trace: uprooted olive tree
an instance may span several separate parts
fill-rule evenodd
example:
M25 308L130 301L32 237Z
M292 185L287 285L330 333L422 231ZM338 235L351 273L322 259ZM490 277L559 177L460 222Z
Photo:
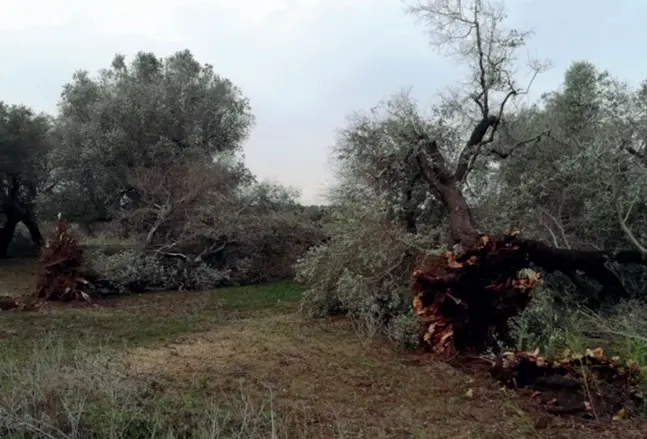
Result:
M528 89L521 89L513 77L515 53L523 45L528 33L504 29L502 25L505 16L502 9L486 1L452 2L437 0L419 4L411 9L429 22L435 42L471 67L471 89L462 101L471 101L477 115L462 149L452 158L452 145L444 145L428 131L418 118L413 118L400 140L411 145L421 176L434 198L440 201L447 211L452 249L444 254L431 257L413 273L414 311L425 324L421 335L431 349L446 356L495 350L508 338L508 321L523 311L532 299L532 290L539 280L541 272L560 272L585 294L590 306L629 297L628 292L613 268L615 264L633 264L647 266L647 251L625 223L629 213L622 210L621 174L626 174L628 160L643 148L637 120L627 122L627 112L615 119L610 115L606 122L590 118L585 123L599 123L606 129L605 137L590 140L598 143L602 140L608 144L597 153L600 160L612 156L604 152L613 151L614 162L605 166L618 172L606 184L615 208L614 216L634 249L616 251L558 248L534 239L526 239L517 229L496 237L478 230L465 190L474 169L497 172L490 159L504 160L524 149L541 149L546 142L560 142L549 124L529 125L524 138L514 138L514 115L508 119L505 114L508 106ZM504 365L499 358L494 369L505 383L530 387L540 392L540 381L555 374L553 386L562 389L572 388L576 403L570 407L556 397L543 404L558 406L555 412L612 413L619 410L630 410L642 402L638 388L640 369L617 360L607 360L603 354L582 356L551 364L536 353L514 357ZM589 378L584 371L586 359L597 359L593 370L610 369L610 373L593 373L593 378L623 392L619 401L610 401L601 394L597 404L584 393ZM520 384L519 379L529 367L535 371ZM538 63L531 67L531 78L543 69ZM434 122L440 124L447 123L447 111ZM467 122L468 115L454 113L454 123L460 115ZM608 109L617 110L620 104L613 101ZM454 102L460 102L461 91L453 95ZM592 291L592 281L598 286Z
M537 62L529 63L527 83L522 87L512 73L521 70L516 56L529 34L503 27L504 12L488 2L430 1L411 9L429 22L434 43L470 70L467 82L446 93L426 116L407 93L402 93L366 112L354 114L340 134L334 152L339 184L330 193L336 210L329 240L309 252L299 265L299 279L307 285L301 307L310 315L347 314L367 335L379 332L409 345L415 340L448 357L497 350L507 344L509 322L533 302L533 288L540 280L560 276L580 290L576 299L593 306L627 296L627 277L616 272L620 263L644 269L645 261L640 243L644 235L638 215L643 214L640 161L634 152L643 152L638 141L641 111L633 111L634 95L610 83L586 66L575 63L565 79L565 89L546 94L533 105L522 105L530 85L547 65ZM508 384L532 361L541 373L549 362L539 355L525 355L504 364L496 376ZM571 375L577 383L578 401L582 402L582 376L589 376L576 359L552 370L553 375ZM638 377L633 366L625 383L634 390ZM409 285L413 273L413 302Z
M609 265L615 263L647 264L647 251L627 232L637 249L614 252L565 249L552 247L537 240L525 239L516 231L506 236L491 236L478 230L464 190L474 169L490 166L492 157L503 161L523 148L542 148L543 143L552 139L551 126L539 126L527 137L514 139L508 127L505 111L513 101L528 90L519 86L513 76L515 56L530 33L503 28L505 14L500 7L484 1L462 2L430 1L410 9L429 22L434 42L471 67L470 89L464 99L472 101L475 116L470 134L457 156L452 161L452 145L440 145L417 118L412 118L408 132L403 137L411 146L423 180L427 183L429 191L448 210L452 251L437 257L414 273L415 312L430 323L424 338L438 351L471 350L482 351L507 337L507 320L525 308L529 300L529 293L539 274L529 270L536 268L549 272L560 271L577 286L588 287L586 278L596 281L601 288L597 292L597 301L627 297L627 290ZM623 132L610 148L624 148L628 155L635 146L629 132ZM529 64L531 80L544 69L545 65L536 62ZM442 113L436 122L442 124L448 122ZM461 98L461 92L455 92L454 101ZM467 128L470 118L463 114ZM449 113L455 120L462 115Z

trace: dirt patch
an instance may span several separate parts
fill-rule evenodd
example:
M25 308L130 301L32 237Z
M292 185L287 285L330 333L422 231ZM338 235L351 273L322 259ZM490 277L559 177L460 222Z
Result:
M553 438L604 438L615 439L620 437L625 438L642 438L647 430L647 420L642 418L634 419L623 419L611 421L606 417L600 416L582 417L580 413L563 413L558 416L544 405L536 390L525 388L515 390L508 388L506 391L517 395L517 405L533 419L535 427L542 437ZM477 356L463 356L454 358L451 362L453 366L470 376L482 379L492 378L492 362ZM595 388L592 392L599 392L600 388Z
M620 434L625 438L640 438L647 425L634 421L620 421L611 425L590 421L584 422L565 417L557 418L535 410L529 415L520 409L526 401L523 396L503 390L486 376L463 372L425 354L399 354L381 344L367 342L358 338L344 320L307 321L297 315L276 315L233 322L220 330L187 336L165 346L134 349L127 361L134 373L155 377L167 392L172 394L212 396L226 394L240 394L257 401L266 400L271 389L276 410L283 415L302 418L323 437L338 437L341 432L350 437L427 438L522 438L526 437L575 438L613 438Z
M242 393L247 397L258 400L266 399L271 389L277 413L292 417L298 415L324 437L339 437L341 431L350 437L405 437L464 438L537 437L527 419L498 387L485 380L478 382L444 363L422 356L401 356L386 347L360 341L343 321L307 322L295 315L280 315L236 322L222 330L191 335L163 347L135 349L127 359L134 373L157 377L167 392L187 395L199 388L203 395Z
M6 259L0 261L0 296L8 296L15 297L29 295L34 293L37 283L38 263L36 259Z

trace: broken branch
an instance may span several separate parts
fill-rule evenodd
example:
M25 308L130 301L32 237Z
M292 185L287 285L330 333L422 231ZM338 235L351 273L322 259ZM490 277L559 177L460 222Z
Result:
M530 144L535 144L539 143L542 139L542 137L550 135L550 131L546 130L534 136L517 142L509 147L508 151L500 151L494 148L490 150L491 153L497 156L501 159L505 159L509 157L515 150L523 146Z

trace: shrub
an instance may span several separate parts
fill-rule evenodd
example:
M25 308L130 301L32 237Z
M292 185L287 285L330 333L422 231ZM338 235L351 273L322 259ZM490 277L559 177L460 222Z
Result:
M272 212L248 218L242 218L240 225L241 229L240 236L231 237L236 243L228 246L219 265L230 270L232 282L236 284L255 284L294 278L295 274L295 264L300 256L312 246L322 241L324 237L323 230L315 223L307 220L304 214L293 212Z
M178 260L163 260L152 254L147 254L132 250L128 250L109 255L101 253L95 253L93 259L93 265L96 271L106 278L122 286L123 292L132 291L140 291L152 289L177 289L181 287L190 290L196 290L214 288L228 283L229 279L227 271L215 269L203 263L195 266L189 266Z
M569 342L570 334L577 330L579 314L583 308L575 299L576 296L569 291L558 287L555 283L548 281L543 281L532 292L533 297L528 307L519 315L510 320L510 325L512 330L510 342L514 348L532 351L538 348L546 355L554 355L566 347Z
M416 346L418 323L411 313L410 277L414 267L435 251L437 244L428 238L432 233L409 234L387 220L375 219L360 219L338 215L332 227L332 238L325 244L311 248L298 262L296 280L308 286L302 298L301 309L307 316L316 317L338 314L344 314L350 317L358 329L370 336L382 333L401 345Z
M417 349L420 345L420 336L419 332L420 328L420 320L413 313L412 309L400 315L394 316L387 333L389 339L397 346L407 349Z

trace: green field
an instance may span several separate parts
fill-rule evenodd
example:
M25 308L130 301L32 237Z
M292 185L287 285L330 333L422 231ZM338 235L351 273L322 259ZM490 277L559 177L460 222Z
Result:
M126 297L83 307L47 304L36 312L6 312L0 315L0 425L4 438L48 437L63 438L396 438L435 438L640 437L640 431L624 428L621 436L594 426L562 425L546 428L519 409L517 397L484 378L473 378L425 355L397 352L379 340L363 340L344 319L308 320L298 312L301 287L290 282L194 293L177 292ZM10 270L0 267L0 286L23 284L25 290L33 280L34 267L14 263ZM11 428L27 433L18 435Z

